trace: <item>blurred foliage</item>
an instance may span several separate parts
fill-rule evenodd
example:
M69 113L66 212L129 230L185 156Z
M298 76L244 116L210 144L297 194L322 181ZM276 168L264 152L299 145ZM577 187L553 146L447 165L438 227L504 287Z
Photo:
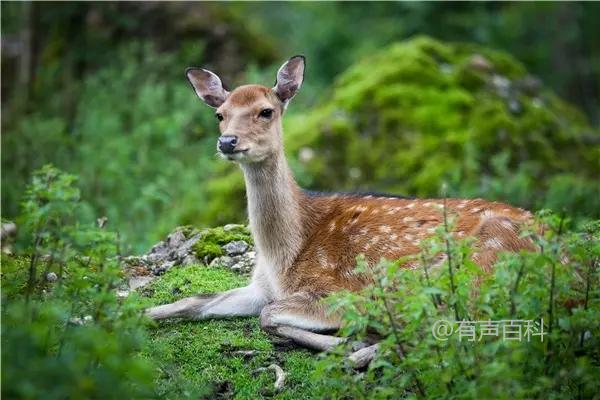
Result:
M350 345L320 362L315 373L321 397L363 399L424 398L503 398L510 399L553 398L595 398L600 389L598 379L600 372L600 221L591 222L579 231L569 231L565 218L543 212L539 221L546 226L543 234L533 237L543 251L535 253L507 253L494 265L493 274L486 274L470 260L472 244L469 240L455 242L451 234L451 215L447 229L440 227L436 235L422 244L421 258L426 267L417 272L402 266L407 260L383 261L373 268L374 282L361 293L341 294L331 299L331 304L344 315L345 325L342 331L353 339L363 340L370 334L382 337L375 360L362 373L355 373L351 364L341 358L350 350ZM478 321L518 321L513 328L482 328ZM452 331L432 333L437 321L447 321ZM436 256L446 253L447 259L441 267L433 267ZM364 260L359 260L358 271L362 273L368 268ZM527 333L524 321L532 321L531 332ZM461 321L473 328L458 328Z
M18 256L2 256L2 398L33 399L96 398L115 399L148 397L154 394L154 374L152 364L138 354L146 338L140 313L140 301L134 294L123 301L116 298L115 288L122 283L122 271L117 260L118 239L116 234L79 219L79 190L74 186L75 177L48 166L35 173L24 200L20 222L21 243L26 244Z
M243 179L234 166L213 159L216 129L211 113L195 97L182 73L186 66L201 65L217 72L229 87L250 81L271 84L278 65L292 54L303 53L308 56L308 70L302 92L294 101L286 124L292 165L305 187L330 190L363 188L417 195L436 195L443 179L449 181L453 195L503 199L523 206L563 208L587 216L598 215L598 185L589 179L599 174L593 159L600 135L580 115L545 89L532 95L519 88L513 93L522 110L513 114L506 106L508 100L486 89L489 76L469 71L467 59L474 53L487 55L498 71L517 85L529 70L562 96L583 109L594 123L598 124L600 54L597 41L599 5L574 3L535 4L531 3L178 3L4 3L2 7L2 216L14 218L27 181L34 170L49 162L79 175L86 216L106 216L127 244L124 252L141 250L179 224L210 225L244 221ZM419 32L446 40L476 42L507 51L525 64L482 47L430 44L446 59L420 60L433 55L421 48L427 40L389 45ZM377 67L378 76L368 74L371 66ZM397 52L407 50L406 59Z

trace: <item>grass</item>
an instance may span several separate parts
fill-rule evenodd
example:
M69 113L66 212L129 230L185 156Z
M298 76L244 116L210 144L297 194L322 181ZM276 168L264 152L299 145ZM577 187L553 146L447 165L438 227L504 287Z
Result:
M147 357L153 359L160 371L158 385L162 398L216 398L257 399L261 398L294 399L311 398L314 389L310 377L318 356L306 350L290 347L288 343L267 334L260 329L257 317L220 320L196 321L164 321L150 329L151 338L144 352ZM200 293L210 293L243 286L249 279L224 269L195 265L170 270L146 288L143 293L151 304L161 304ZM285 387L281 392L276 392L273 386L275 379L274 373L270 370L258 373L253 371L276 362L288 374ZM256 354L249 358L234 353L240 350L256 350Z

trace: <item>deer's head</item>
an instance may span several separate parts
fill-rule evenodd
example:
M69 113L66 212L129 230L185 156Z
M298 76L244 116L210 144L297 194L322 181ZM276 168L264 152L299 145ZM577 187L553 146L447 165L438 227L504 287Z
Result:
M305 62L304 56L294 56L284 63L278 71L275 86L271 88L260 85L243 85L230 92L225 89L219 77L211 71L199 68L187 68L186 74L196 93L205 104L216 109L215 115L218 121L221 135L217 142L217 150L222 157L244 163L254 163L263 161L283 151L281 120L287 105L297 92L303 81Z

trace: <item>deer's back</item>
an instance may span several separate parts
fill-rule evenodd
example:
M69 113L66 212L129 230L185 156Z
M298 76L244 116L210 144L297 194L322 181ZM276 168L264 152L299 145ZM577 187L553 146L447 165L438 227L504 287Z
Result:
M418 254L423 240L435 234L436 229L444 224L443 199L408 199L389 197L343 195L308 197L305 201L314 203L314 209L322 210L311 224L315 227L308 234L303 247L295 262L283 278L285 290L289 292L306 291L322 295L345 289L358 290L369 282L369 277L355 273L356 256L363 253L370 266L383 258L391 260ZM484 268L489 268L497 253L504 250L515 251L521 248L533 248L530 241L519 238L519 226L532 218L531 214L524 210L501 203L475 199L470 200L446 199L446 211L449 220L453 220L451 233L457 238L476 237L474 260ZM416 267L417 261L406 263L407 267ZM440 262L445 257L440 253ZM312 218L309 214L304 218Z

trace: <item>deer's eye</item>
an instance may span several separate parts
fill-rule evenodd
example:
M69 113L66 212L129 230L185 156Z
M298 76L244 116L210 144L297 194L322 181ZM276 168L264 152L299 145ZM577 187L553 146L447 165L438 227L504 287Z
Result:
M270 119L271 118L273 113L273 109L264 109L259 113L259 117L266 118L266 119Z
M218 120L219 121L223 121L224 118L222 114L220 113L216 113L215 115Z

